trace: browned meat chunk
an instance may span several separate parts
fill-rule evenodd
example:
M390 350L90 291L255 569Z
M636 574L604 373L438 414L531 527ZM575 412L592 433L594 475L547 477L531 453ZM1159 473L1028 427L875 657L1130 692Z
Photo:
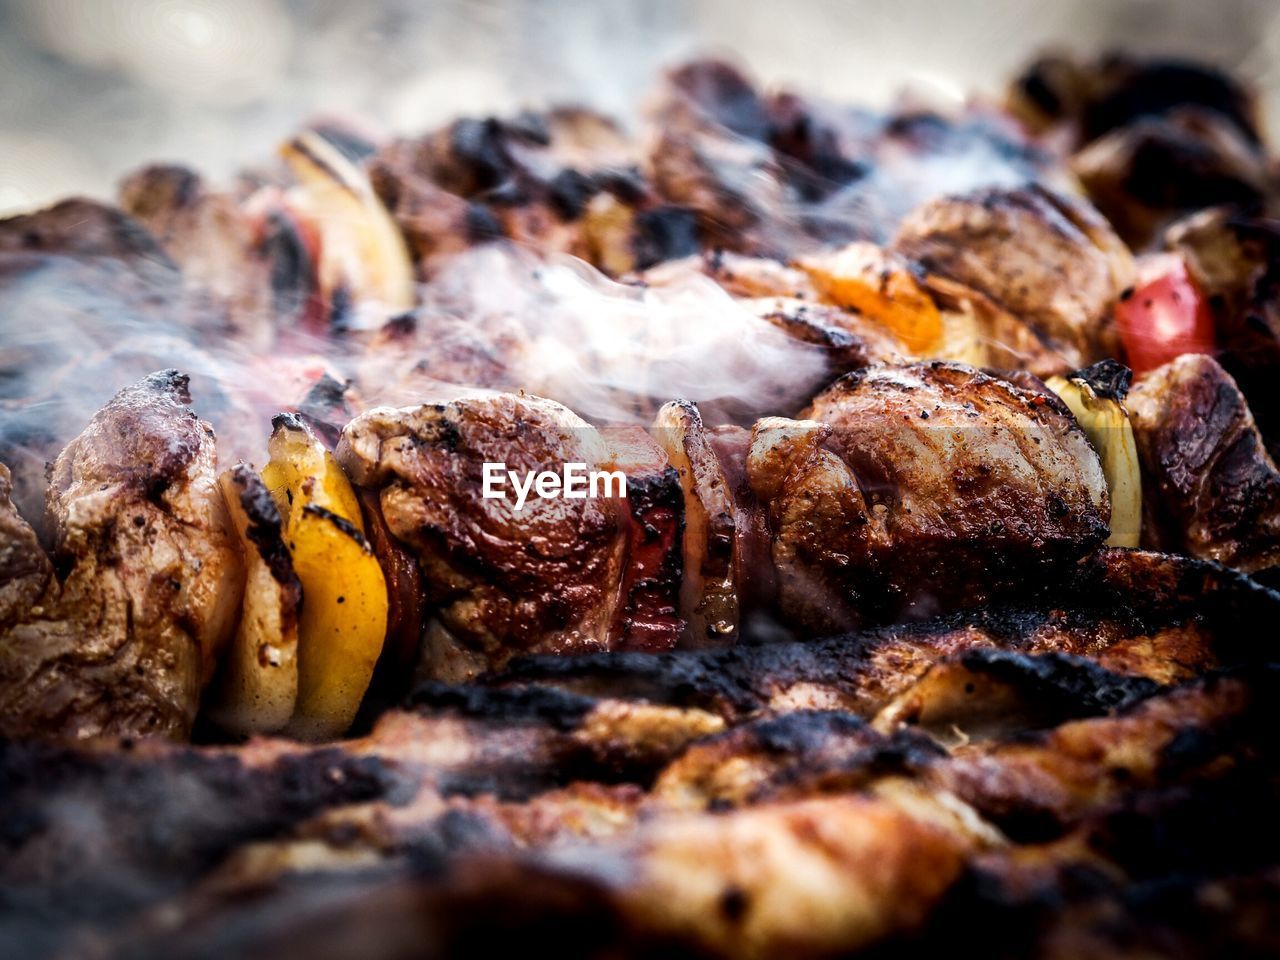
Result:
M226 440L236 428L240 409L225 391L232 383L219 361L196 344L203 338L220 345L226 332L224 314L212 309L208 298L189 289L180 270L139 221L119 210L89 200L69 200L32 214L0 220L0 327L5 333L0 352L0 457L12 471L14 503L28 520L37 524L43 508L45 466L120 386L172 365L192 372L199 414L217 422Z
M1280 440L1280 391L1275 390L1275 371L1280 368L1280 223L1273 219L1246 215L1228 206L1206 210L1174 223L1165 233L1166 246L1184 255L1195 279L1200 283L1213 314L1215 341L1219 351L1215 356L1244 392L1273 455Z
M1215 560L1246 571L1257 571L1280 564L1280 472L1266 450L1247 403L1232 379L1211 356L1185 355L1144 376L1131 390L1127 403L1141 460L1146 498L1156 506L1155 530L1148 532L1148 538L1197 557Z
M377 408L358 417L344 430L336 455L357 485L380 491L381 512L391 533L414 551L437 614L426 641L426 673L440 678L459 679L504 663L516 652L607 649L625 556L623 501L613 498L543 498L531 493L520 510L510 483L504 483L504 498L484 498L484 463L502 463L522 476L528 471L560 470L562 464L576 462L595 470L608 454L600 434L564 407L536 397L502 394L414 408Z
M184 737L190 733L202 687L212 677L219 652L235 623L242 586L241 558L226 524L225 505L216 485L214 431L190 411L186 376L166 370L120 392L61 454L51 468L48 510L54 538L54 563L66 576L0 637L0 732L7 736L83 737L107 733ZM8 523L6 550L32 550L30 538L17 523ZM29 555L24 567L39 569L40 560ZM10 578L24 566L9 564ZM10 579L5 593L21 581Z
M648 171L656 190L667 199L695 212L702 238L710 245L746 252L779 253L789 248L785 241L798 239L794 227L784 213L792 199L779 158L763 139L768 132L762 103L746 78L726 64L709 61L689 65L672 72L654 105L653 118L658 131L648 155Z
M1137 247L1148 245L1165 223L1179 213L1223 203L1257 203L1268 195L1270 175L1267 157L1257 144L1249 142L1225 117L1207 110L1185 107L1165 117L1144 117L1091 143L1073 157L1072 165L1092 200L1127 241Z
M254 349L263 350L273 343L275 332L268 259L259 253L255 230L248 215L233 196L209 190L194 171L178 166L148 166L131 175L121 186L120 201L122 208L133 215L153 233L169 255L180 265L185 279L212 298L224 312L229 329L235 337Z
M769 511L782 611L814 627L835 628L985 602L1060 569L1105 540L1110 511L1105 483L1096 455L1066 409L1052 399L962 366L937 362L900 367L876 367L846 376L820 395L799 422L770 418L757 422L748 467L751 488Z
M1077 369L1095 361L1118 355L1118 343L1111 316L1115 303L1134 278L1132 255L1093 208L1034 185L1014 190L987 189L963 196L939 199L919 207L903 222L893 245L898 252L921 263L929 272L940 274L974 289L1027 324L1046 346L1057 352L1068 369Z
M1127 242L1139 247L1151 243L1164 223L1180 213L1222 203L1252 203L1265 199L1272 189L1266 154L1260 138L1258 99L1235 79L1214 68L1191 62L1109 55L1092 64L1054 55L1037 60L1019 77L1010 93L1010 107L1032 129L1066 141L1067 148L1077 151L1071 164L1093 201Z

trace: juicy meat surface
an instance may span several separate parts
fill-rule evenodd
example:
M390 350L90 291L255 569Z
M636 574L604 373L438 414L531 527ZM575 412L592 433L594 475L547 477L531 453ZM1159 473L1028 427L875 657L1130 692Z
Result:
M238 615L242 576L240 554L228 527L223 499L216 485L214 431L190 410L186 377L171 370L152 375L116 395L51 465L47 509L54 542L53 563L63 576L36 605L29 605L0 639L0 730L7 736L84 737L102 734L157 734L178 738L189 736L202 687L212 676L218 655ZM26 567L41 565L30 536L10 515L3 552L27 551ZM3 590L7 597L17 581L8 579ZM9 563L4 572L9 579L19 570Z
M833 629L978 604L1044 579L1097 546L1106 536L1110 507L1098 458L1068 412L1054 399L960 365L939 363L875 367L845 376L817 398L799 422L770 418L756 423L748 465L751 488L768 509L782 612L817 629Z
M380 491L382 514L391 533L412 549L423 573L429 602L437 607L437 622L427 634L428 674L454 680L503 663L515 652L606 649L624 561L624 502L614 498L542 498L532 492L520 511L508 483L505 498L484 498L483 463L504 463L510 471L559 471L564 462L587 463L592 470L607 456L598 432L560 405L534 396L497 395L404 409L375 408L348 424L337 448L338 459L358 486Z
M1131 255L1103 218L1083 201L1072 200L1036 185L1011 190L986 189L962 196L948 197L925 203L903 221L892 247L929 270L971 287L1023 321L1049 347L1059 354L1066 369L1077 369L1095 361L1118 355L1118 342L1110 314L1121 293L1132 284L1135 269Z
M1214 560L1251 573L1280 564L1280 473L1267 451L1247 403L1233 379L1211 356L1186 354L1141 378L1132 388L1127 401L1141 462L1146 496L1154 506L1155 529L1148 537L1197 557Z

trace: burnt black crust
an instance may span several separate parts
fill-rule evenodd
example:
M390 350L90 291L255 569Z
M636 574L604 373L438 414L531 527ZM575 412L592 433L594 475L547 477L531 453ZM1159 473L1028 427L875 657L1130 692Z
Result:
M1103 714L1131 706L1159 692L1161 685L1147 678L1117 674L1086 658L1057 652L1030 654L1007 650L979 648L963 651L958 660L968 670L1014 686L1046 712L1063 719Z
M373 553L372 548L367 539L355 523L314 502L308 502L303 507L304 512L326 519L342 532L353 540L367 553Z
M283 536L283 521L276 503L257 472L246 464L240 463L231 469L231 479L238 491L239 503L248 520L246 535L254 545L273 576L280 583L293 588L298 584L290 555Z
M1080 379L1087 383L1097 396L1109 400L1122 401L1126 398L1133 378L1132 370L1114 359L1106 359L1068 375L1070 379Z
M468 717L519 722L537 721L549 724L558 730L569 731L574 730L597 703L594 699L554 688L534 686L511 688L496 688L467 685L450 685L429 681L417 685L405 701L405 708L427 712L450 710Z
M382 760L330 747L289 755L262 766L249 766L233 753L182 748L161 756L132 755L127 741L118 750L102 751L30 741L0 741L0 784L4 816L0 818L0 914L8 935L17 927L50 949L82 923L113 924L129 912L181 892L245 842L286 837L299 822L323 810L400 795L405 781ZM86 848L70 859L61 854L68 837L82 834L85 823L112 824L85 835ZM57 862L58 870L32 877L31 864ZM128 866L125 870L103 869L104 862Z

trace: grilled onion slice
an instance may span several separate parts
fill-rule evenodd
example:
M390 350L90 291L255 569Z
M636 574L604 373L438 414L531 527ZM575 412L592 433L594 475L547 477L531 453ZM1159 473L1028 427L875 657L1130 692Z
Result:
M344 297L352 301L380 305L387 316L414 307L415 285L411 259L403 234L375 193L367 176L340 152L316 133L305 133L281 146L281 154L300 184L287 195L288 204L310 223L319 237L319 278L322 291L331 304Z
M241 617L234 639L226 654L210 714L215 723L233 734L271 733L283 729L294 713L298 687L298 611L302 591L284 540L283 521L276 505L259 475L243 462L220 475L219 483L245 557L246 584Z
M710 444L697 407L688 401L673 401L662 406L655 418L652 433L679 475L685 498L684 579L681 591L681 615L686 622L685 645L693 647L715 646L733 643L739 631L739 602L735 571L736 507L731 489L719 461Z
M1140 466L1131 424L1123 402L1131 375L1127 368L1114 361L1103 361L1066 377L1051 377L1045 382L1068 406L1098 454L1106 481L1112 508L1108 546L1137 547L1140 541L1142 512L1142 492Z

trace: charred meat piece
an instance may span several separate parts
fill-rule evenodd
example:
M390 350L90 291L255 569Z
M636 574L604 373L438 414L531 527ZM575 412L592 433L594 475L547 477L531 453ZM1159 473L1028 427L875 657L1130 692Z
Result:
M1274 738L1263 732L1275 722L1277 673L1274 667L1258 667L1242 672L1212 676L1147 699L1113 717L1080 720L1049 731L1006 742L995 741L957 748L952 760L939 770L947 787L992 818L1015 839L1047 838L1130 792L1220 778L1236 767L1264 762L1275 754Z
M1260 136L1259 109L1255 96L1233 78L1205 64L1165 59L1143 60L1111 54L1092 64L1053 55L1036 61L1016 80L1009 97L1011 110L1036 131L1063 138L1075 155L1070 162L1089 194L1126 241L1138 247L1149 244L1163 224L1178 214L1216 204L1261 201L1271 192L1271 177Z
M1189 107L1209 111L1226 119L1248 142L1260 143L1259 109L1254 95L1233 77L1209 65L1183 60L1157 58L1143 59L1111 52L1092 63L1075 61L1057 54L1036 59L1014 82L1010 105L1021 118L1039 128L1066 121L1079 123L1079 136L1086 142L1148 117L1161 117Z
M100 734L158 734L178 739L190 733L202 687L212 678L218 655L236 622L243 580L240 557L217 484L213 430L190 410L186 377L170 369L122 390L52 464L47 508L54 537L53 562L63 577L38 606L31 607L0 639L0 725L7 736L84 737ZM30 550L29 538L20 536L7 548Z
M43 508L46 466L120 386L172 365L190 371L199 415L217 424L230 452L249 457L256 446L235 441L244 431L244 406L228 392L233 378L218 357L201 346L202 340L223 346L227 332L226 317L206 296L191 288L175 263L139 221L117 209L90 200L68 200L32 214L0 220L0 327L5 333L0 352L0 459L12 470L13 500L25 517L38 526Z
M1226 664L1256 662L1268 654L1255 640L1280 611L1280 597L1239 574L1210 563L1133 550L1104 550L1087 562L1070 569L1033 606L992 606L939 619L822 639L644 656L621 654L521 658L487 682L502 686L553 686L582 695L630 699L709 710L735 723L764 714L803 710L843 710L871 719L940 661L978 649L1094 658L1105 672L1130 677L1143 677L1162 685L1180 683Z
M407 712L395 711L385 714L367 738L353 742L352 748L422 770L437 791L469 795L483 792L505 799L521 799L580 780L646 783L691 741L724 730L724 719L706 710L614 698L594 698L546 687L504 688L460 685L450 686L428 682L417 687L406 702Z
M14 856L4 862L3 928L50 949L87 926L111 956L294 955L344 955L345 939L309 946L334 915L361 932L361 954L393 958L440 942L442 951L522 935L552 921L582 942L630 953L649 943L730 954L795 945L822 951L948 928L949 903L973 903L970 870L981 868L1006 909L1034 911L1035 884L1116 863L1135 873L1160 869L1142 845L1163 836L1167 791L1211 788L1266 757L1270 694L1254 674L1231 675L1219 691L1200 683L1126 707L1122 679L1075 664L1044 674L1055 658L969 660L978 677L1015 666L1027 696L1047 680L1063 708L1079 716L1119 708L1121 713L1066 727L1069 762L1059 764L1054 732L959 749L954 760L926 737L907 731L878 732L852 715L775 703L787 716L762 718L729 732L723 726L749 716L665 703L657 674L666 670L670 701L716 687L729 695L796 677L807 662L812 695L823 680L848 684L851 647L884 644L883 675L891 680L938 636L960 653L981 643L1097 654L1197 615L1199 597L1231 594L1219 617L1232 631L1253 626L1232 604L1261 592L1214 566L1126 551L1110 551L1065 585L1060 611L985 612L960 622L884 631L829 643L647 656L624 654L544 658L545 676L655 681L620 698L510 685L420 688L408 712L386 713L371 735L339 746L314 748L260 740L245 747L190 749L144 744L120 757L118 746L0 749L0 773L14 788L3 799ZM70 815L108 824L84 869L47 870ZM1058 846L1010 846L951 791L954 787L1013 829L1065 840ZM1183 869L1236 856L1243 827L1229 851L1165 857ZM1120 760L1134 766L1138 793L1121 776L1097 771ZM156 831L136 829L144 803L147 823L163 827L165 856L156 856ZM1068 802L1058 802L1076 778L1094 780ZM1090 828L1097 853L1067 840ZM1017 941L1021 925L1000 928L1000 944ZM530 904L537 910L493 913L496 904ZM659 907L673 898L695 906L671 913ZM1091 753L1090 745L1115 744L1117 752Z
M748 466L751 488L769 514L781 612L801 623L829 630L984 602L1054 576L1105 539L1110 508L1098 458L1071 417L1058 402L963 366L939 363L876 367L846 376L818 397L798 422L769 418L756 423Z
M391 533L411 548L421 568L436 618L427 640L428 676L459 680L482 669L501 665L515 652L607 649L625 561L624 501L615 498L549 499L531 495L518 511L513 490L502 498L484 498L483 463L503 463L516 472L553 470L565 463L601 464L607 452L598 432L560 405L537 398L505 394L406 409L379 408L362 415L346 427L336 453L357 486L379 491L383 517Z
M940 274L975 290L1028 325L1043 343L1060 355L1068 370L1119 354L1111 313L1116 302L1135 277L1132 256L1102 217L1089 206L1034 185L1017 189L989 189L925 203L904 220L893 243L896 252L920 263L928 272Z
M391 794L401 784L394 764L334 748L282 751L277 744L227 751L144 743L125 748L117 741L97 746L69 746L4 740L0 745L0 777L6 786L0 805L8 822L17 826L5 838L5 856L0 859L0 938L17 957L44 957L68 950L90 928L100 937L144 907L179 894L234 850L290 830L296 823L329 807L370 801ZM67 843L75 843L76 856L66 857Z
M375 189L407 235L422 274L432 275L443 257L474 245L505 238L549 252L572 252L614 276L696 251L693 213L662 201L637 171L638 150L609 118L584 108L556 108L544 114L525 113L513 118L465 118L420 139L396 141L378 152L368 166Z
M1072 165L1089 196L1127 242L1138 248L1149 244L1167 222L1178 214L1220 204L1256 204L1266 199L1272 184L1266 155L1258 145L1248 140L1225 116L1201 109L1183 108L1164 117L1144 117L1093 142L1073 156Z
M700 62L672 71L654 103L651 115L658 132L647 154L647 171L655 189L669 201L696 213L703 244L749 253L779 254L798 238L783 211L793 198L786 183L781 163L765 141L767 119L763 106L749 82L731 66L716 62Z
M1161 689L1151 678L1114 673L1087 658L1063 653L1030 654L978 647L936 663L919 681L883 709L876 719L877 726L890 731L904 725L927 733L944 743L955 744L1053 727L1069 720L1104 713L1136 703Z
M607 460L612 469L620 470L627 478L626 508L622 513L626 538L626 557L618 604L610 631L617 648L655 652L673 648L685 628L684 612L677 603L687 565L682 547L687 514L679 477L665 453L643 427L603 427L601 432L608 449Z
M1241 387L1274 454L1280 447L1280 397L1274 387L1274 372L1280 368L1280 225L1274 220L1226 206L1203 211L1175 223L1165 232L1165 245L1185 256L1190 271L1206 295L1213 318L1215 340L1221 351L1216 357Z
M946 751L926 735L902 728L886 735L856 715L832 710L797 710L777 716L765 716L695 742L664 769L651 791L654 805L665 812L673 810L724 810L766 801L851 792L886 777L914 777L946 756Z
M404 234L420 275L430 275L439 259L460 252L481 239L492 239L501 234L501 227L493 216L482 208L473 208L463 197L452 194L431 179L429 172L420 170L415 165L416 146L406 141L397 141L385 147L369 161L368 172L373 188Z
M1280 564L1280 473L1265 447L1248 405L1233 380L1212 357L1186 354L1143 377L1133 386L1127 402L1141 459L1146 494L1156 509L1154 537L1166 546L1250 572L1260 571Z

